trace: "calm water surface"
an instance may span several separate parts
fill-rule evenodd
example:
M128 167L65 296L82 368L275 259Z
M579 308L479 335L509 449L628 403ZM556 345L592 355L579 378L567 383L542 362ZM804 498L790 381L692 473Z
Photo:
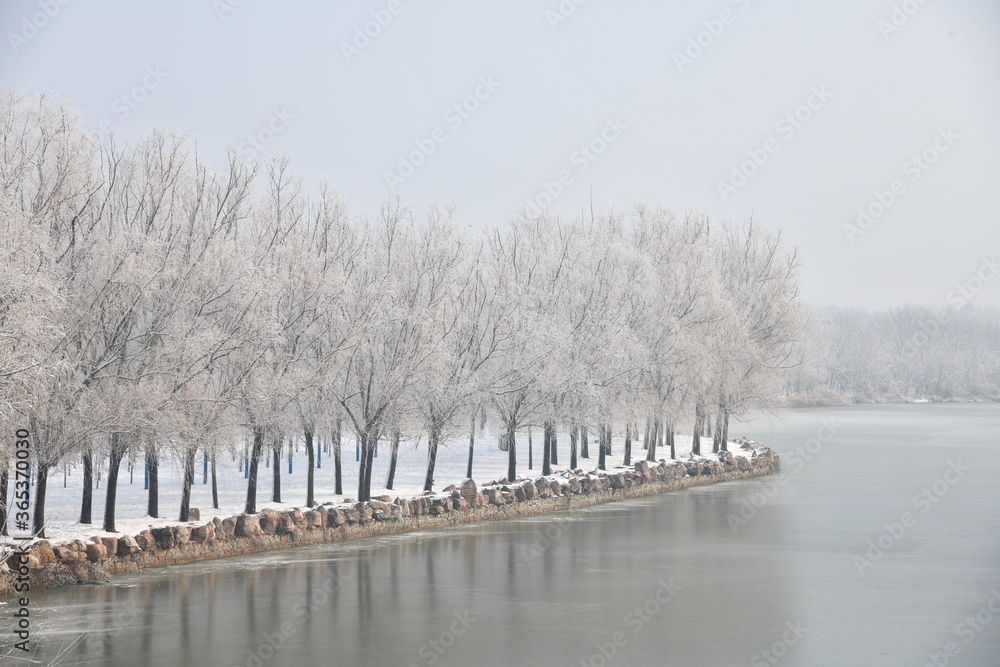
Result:
M455 528L211 562L117 578L113 585L38 592L31 597L39 661L71 665L334 665L383 667L395 665L924 665L950 641L962 650L947 664L1000 666L1000 616L986 610L1000 581L1000 407L993 405L924 405L803 410L789 412L783 421L732 424L731 433L763 440L784 456L786 476L730 483L533 519ZM814 453L796 463L792 452L809 444Z

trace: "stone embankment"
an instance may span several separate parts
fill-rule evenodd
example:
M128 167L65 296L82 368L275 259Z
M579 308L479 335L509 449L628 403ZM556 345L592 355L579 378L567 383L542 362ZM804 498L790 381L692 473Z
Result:
M635 462L634 469L620 468L597 472L569 471L535 479L503 480L478 487L473 480L415 498L381 496L365 502L322 505L310 510L266 511L253 515L241 515L199 523L197 510L192 510L190 525L147 529L134 536L98 537L53 545L43 539L29 545L26 557L12 554L0 564L0 596L13 594L16 578L28 572L31 589L110 581L110 574L298 546L517 517L583 507L708 484L771 474L780 471L780 458L771 449L745 440L740 453L721 452L717 461L699 457L684 461Z

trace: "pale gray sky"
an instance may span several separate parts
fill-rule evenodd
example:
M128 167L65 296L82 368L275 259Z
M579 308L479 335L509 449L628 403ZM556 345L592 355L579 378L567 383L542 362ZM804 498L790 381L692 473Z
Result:
M701 209L718 219L755 219L782 230L804 252L803 297L812 304L884 307L905 303L944 305L957 285L965 285L976 305L1000 305L1000 280L989 261L1000 249L1000 123L1000 4L993 0L839 0L723 0L705 1L511 0L501 3L400 0L365 2L166 1L3 0L0 6L0 83L50 88L80 108L95 125L106 119L126 139L158 126L177 127L195 137L202 156L221 166L227 145L255 151L247 139L255 136L262 155L290 154L297 170L312 181L326 175L360 213L375 211L394 186L418 210L433 202L455 202L463 220L473 225L506 219L530 200L544 202L547 183L553 210L571 215L588 206L591 186L597 209L645 200L683 211ZM856 228L859 206L877 212L889 202L881 216Z

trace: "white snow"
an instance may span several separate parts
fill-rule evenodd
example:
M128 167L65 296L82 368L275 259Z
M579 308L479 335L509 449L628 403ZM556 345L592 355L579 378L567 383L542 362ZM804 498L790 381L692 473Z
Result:
M92 525L79 524L82 476L81 467L71 468L64 484L62 467L53 471L49 480L46 503L46 538L54 544L79 539L87 541L94 536L134 535L150 527L185 524L168 520L178 516L180 499L180 466L178 461L164 457L161 461L159 481L159 519L146 515L147 492L143 487L143 467L141 458L136 461L131 481L127 463L123 463L119 478L116 520L117 534L101 531L106 489L103 476L94 492ZM244 510L246 487L241 458L237 460L230 455L220 455L218 461L219 510L211 508L211 485L202 483L202 460L198 458L191 505L201 510L201 521L186 524L195 526L217 516L221 518L238 515ZM383 442L374 461L372 496L384 495L410 497L422 495L427 456L426 441L400 443L394 490L384 488L389 465L388 448ZM264 463L273 456L268 452L262 458L258 475L257 509L309 509L305 504L307 458L302 443L298 442L293 452L293 472L288 474L288 445L283 448L281 470L281 503L271 502L272 472ZM343 482L344 495L334 495L334 459L324 454L320 468L315 471L315 501L337 503L356 497L358 466L354 441L349 436L344 439ZM497 448L497 435L489 430L477 436L473 476L480 487L506 477L508 453ZM465 478L469 440L459 438L440 446L436 465L434 492L452 484L459 485ZM535 478L541 475L541 436L534 438L534 470L527 469L528 447L526 434L519 434L517 444L518 476ZM609 471L621 465L624 451L624 437L615 437L606 464ZM554 472L565 470L569 462L569 434L560 434L558 441L559 466L553 466ZM689 459L692 436L677 434L674 442L678 460ZM597 445L591 441L589 459L578 459L578 467L589 473L597 469ZM632 442L632 462L645 457L642 444ZM735 456L751 456L731 440L728 447ZM656 459L669 458L669 449L660 448ZM702 438L702 451L711 450L711 440ZM698 458L718 460L716 455L709 453Z

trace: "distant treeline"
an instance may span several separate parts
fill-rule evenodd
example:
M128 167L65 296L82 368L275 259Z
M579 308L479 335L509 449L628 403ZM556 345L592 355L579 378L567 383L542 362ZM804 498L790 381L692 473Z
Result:
M863 402L892 402L918 400L997 400L1000 395L1000 310L966 307L962 309L909 306L874 312L855 308L829 308L816 311L801 350L800 363L788 380L788 402L792 405L811 405Z

